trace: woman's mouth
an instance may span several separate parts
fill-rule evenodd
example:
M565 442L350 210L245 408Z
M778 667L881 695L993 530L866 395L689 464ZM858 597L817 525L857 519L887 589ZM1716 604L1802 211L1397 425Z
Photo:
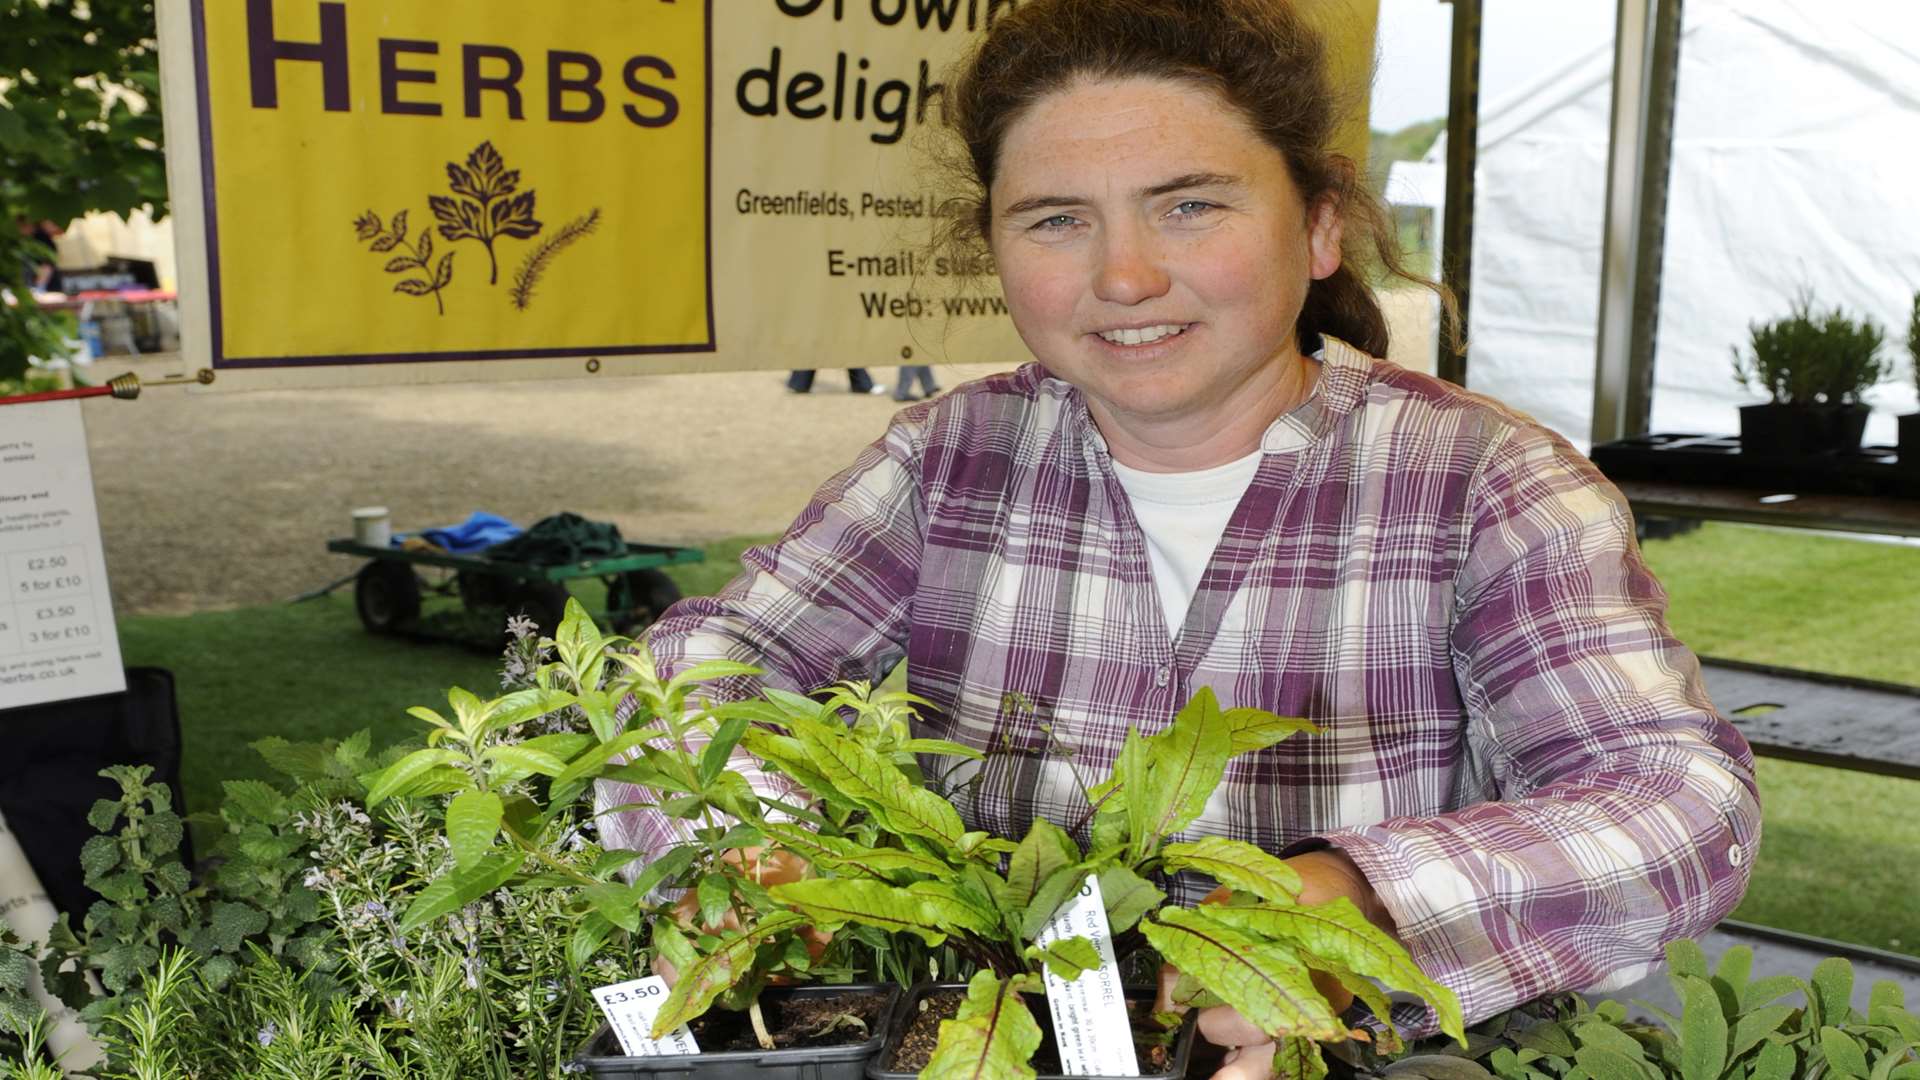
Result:
M1127 346L1138 346L1152 344L1183 333L1192 324L1163 324L1145 327L1116 329L1098 332L1100 338L1114 345Z

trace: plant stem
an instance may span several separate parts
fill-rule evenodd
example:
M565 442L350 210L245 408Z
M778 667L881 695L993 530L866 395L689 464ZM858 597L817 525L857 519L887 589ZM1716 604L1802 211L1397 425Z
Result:
M758 996L756 996L748 1011L750 1021L758 1042L762 1049L771 1050L775 1048L775 1044L766 1027Z

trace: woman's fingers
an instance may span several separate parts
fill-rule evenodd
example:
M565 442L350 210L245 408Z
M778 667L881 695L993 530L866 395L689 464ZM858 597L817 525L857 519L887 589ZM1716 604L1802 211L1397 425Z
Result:
M1269 1080L1272 1074L1273 1061L1277 1048L1276 1043L1265 1042L1239 1047L1227 1055L1223 1067L1213 1074L1213 1080Z
M1231 1007L1222 1005L1208 1008L1201 1011L1198 1025L1200 1034L1209 1041L1217 1045L1227 1047L1245 1047L1267 1042L1268 1036Z

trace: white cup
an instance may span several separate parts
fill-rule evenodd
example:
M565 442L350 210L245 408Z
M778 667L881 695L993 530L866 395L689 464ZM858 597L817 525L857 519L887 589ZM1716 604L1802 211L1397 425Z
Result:
M352 511L355 542L362 546L381 548L389 546L391 542L391 528L388 508L376 506L357 508Z

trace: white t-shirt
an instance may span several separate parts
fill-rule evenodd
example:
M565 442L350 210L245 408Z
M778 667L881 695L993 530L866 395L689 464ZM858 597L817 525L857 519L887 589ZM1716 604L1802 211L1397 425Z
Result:
M1146 472L1111 462L1145 536L1151 570L1171 639L1177 637L1198 584L1231 516L1257 472L1264 451L1258 450L1240 459L1204 470L1175 473Z

